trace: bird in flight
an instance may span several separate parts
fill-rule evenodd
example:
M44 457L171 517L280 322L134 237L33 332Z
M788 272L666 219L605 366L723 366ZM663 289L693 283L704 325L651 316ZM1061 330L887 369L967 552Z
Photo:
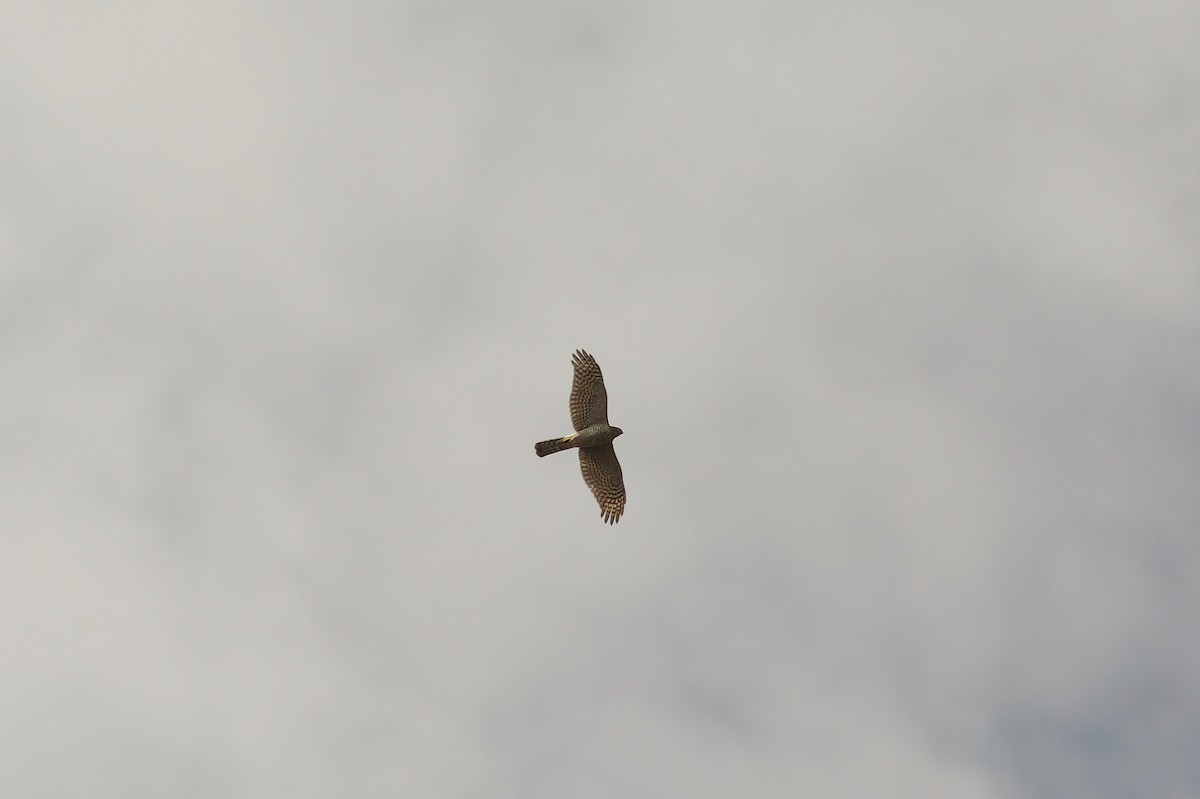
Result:
M607 414L607 395L601 371L594 358L585 351L577 350L572 358L574 373L569 403L572 426L576 432L566 436L536 443L535 452L540 457L571 448L578 448L583 478L600 506L602 520L610 524L616 523L623 513L626 501L626 495L621 468L611 442L624 431L609 424Z

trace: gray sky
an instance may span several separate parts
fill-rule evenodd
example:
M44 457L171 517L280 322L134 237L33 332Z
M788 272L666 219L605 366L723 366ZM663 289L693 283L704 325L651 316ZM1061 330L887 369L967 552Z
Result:
M18 797L904 797L1200 797L1200 425L1200 94L1200 6L1193 2L736 3L70 2L11 2L0 15L0 377L0 795ZM571 350L588 348L604 369L630 501L619 526L604 527L571 454L537 460L532 442L567 432Z

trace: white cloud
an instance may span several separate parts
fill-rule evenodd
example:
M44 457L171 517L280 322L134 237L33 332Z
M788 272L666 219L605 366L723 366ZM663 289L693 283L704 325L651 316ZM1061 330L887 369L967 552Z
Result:
M1018 7L744 4L716 12L659 2L622 6L352 5L324 15L316 9L122 4L95 13L44 5L19 10L1 34L0 271L0 486L3 720L4 794L327 796L332 793L509 796L712 795L1190 796L1198 793L1195 573L1197 348L1194 147L1200 115L1184 88L1199 69L1188 4ZM620 526L604 528L570 456L534 459L532 441L566 431L570 350L590 349L606 372L631 502Z

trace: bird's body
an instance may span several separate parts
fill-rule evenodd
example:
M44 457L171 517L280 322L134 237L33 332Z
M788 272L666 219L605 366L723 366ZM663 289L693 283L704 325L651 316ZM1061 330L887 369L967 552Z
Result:
M621 468L611 442L623 433L621 429L607 424L607 396L600 368L592 356L580 349L572 358L574 373L570 402L570 411L574 433L560 438L539 442L535 446L535 452L540 457L567 449L578 448L583 477L600 506L602 519L611 524L618 521L624 510L626 496Z
M535 452L540 457L569 448L580 448L600 446L611 443L614 438L622 433L619 429L606 424L596 424L588 427L580 431L561 438L535 443Z

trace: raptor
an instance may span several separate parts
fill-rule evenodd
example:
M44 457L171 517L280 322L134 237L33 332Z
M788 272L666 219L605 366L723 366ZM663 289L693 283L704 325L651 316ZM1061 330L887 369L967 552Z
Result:
M571 420L575 432L563 437L535 443L535 451L538 457L573 448L578 448L582 476L599 505L602 519L609 524L616 523L624 512L626 496L622 472L612 443L615 438L623 434L622 429L609 425L607 414L607 395L600 367L592 356L583 350L577 350L572 357L574 372L569 404Z

